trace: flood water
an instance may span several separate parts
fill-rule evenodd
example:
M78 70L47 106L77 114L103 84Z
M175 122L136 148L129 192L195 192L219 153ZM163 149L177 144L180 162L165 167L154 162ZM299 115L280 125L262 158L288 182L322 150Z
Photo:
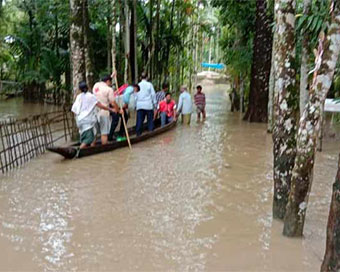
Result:
M30 162L20 169L1 177L0 188L0 270L22 271L26 270L51 271L103 271L108 270L129 271L319 271L324 252L326 227L332 183L335 176L339 145L333 142L324 142L324 152L318 154L314 179L303 239L290 239L282 236L282 222L273 220L271 215L272 195L272 141L265 124L250 124L242 121L238 113L230 113L225 85L207 85L209 81L202 81L207 97L207 120L203 123L193 122L190 127L179 126L173 131L133 146L131 153L128 148L77 160L67 161L54 154L46 154Z
M39 113L54 111L59 109L62 107L54 106L47 104L43 105L38 103L24 103L23 98L21 97L17 97L19 98L15 98L6 100L0 100L0 121L3 120L11 118L24 118L28 116L32 115L41 114Z

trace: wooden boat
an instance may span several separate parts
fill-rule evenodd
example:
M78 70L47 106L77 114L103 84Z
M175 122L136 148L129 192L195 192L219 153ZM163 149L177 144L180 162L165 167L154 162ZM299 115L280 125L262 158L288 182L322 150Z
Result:
M101 145L99 140L96 146L79 149L80 142L75 144L67 147L47 147L47 150L58 154L68 159L78 158L92 155L104 152L115 150L115 149L128 146L127 140L122 141L112 141L105 145ZM136 136L135 127L129 128L130 141L132 145L133 144L143 141L173 129L176 125L176 120L160 128L160 122L155 122L155 129L150 132L146 131L146 123L144 126L144 133L140 136Z

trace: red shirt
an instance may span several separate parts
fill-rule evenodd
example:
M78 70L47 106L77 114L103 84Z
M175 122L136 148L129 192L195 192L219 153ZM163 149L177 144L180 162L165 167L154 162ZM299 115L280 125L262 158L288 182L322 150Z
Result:
M173 117L175 116L175 112L174 112L176 104L174 100L171 100L168 104L166 100L162 100L159 104L159 111L162 112L166 112L168 117Z

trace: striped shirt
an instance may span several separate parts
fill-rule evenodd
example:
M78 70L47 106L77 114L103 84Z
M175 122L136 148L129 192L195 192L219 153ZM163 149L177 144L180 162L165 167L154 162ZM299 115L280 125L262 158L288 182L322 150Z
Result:
M160 92L159 90L156 94L156 97L157 105L163 100L165 99L165 93L162 89Z
M205 98L205 94L201 92L202 93L196 93L194 96L194 101L196 106L198 105L205 106L206 103Z

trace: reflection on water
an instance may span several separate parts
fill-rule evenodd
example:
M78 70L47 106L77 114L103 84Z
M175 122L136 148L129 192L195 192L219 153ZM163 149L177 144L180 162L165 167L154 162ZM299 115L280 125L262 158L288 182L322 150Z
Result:
M56 270L60 271L87 270L93 271L114 270L139 270L148 271L173 270L177 271L208 270L271 271L276 270L319 271L325 240L325 228L330 197L331 184L335 175L337 155L335 144L325 144L325 151L318 156L315 177L308 212L304 239L287 239L281 235L282 223L271 219L272 184L272 145L271 136L266 134L264 125L241 122L239 114L229 113L225 85L216 85L208 90L201 82L207 94L208 116L205 123L193 123L190 128L179 126L173 131L134 146L131 153L127 148L78 160L65 161L55 154L47 154L36 159L20 169L3 177L0 182L0 252L0 270Z

